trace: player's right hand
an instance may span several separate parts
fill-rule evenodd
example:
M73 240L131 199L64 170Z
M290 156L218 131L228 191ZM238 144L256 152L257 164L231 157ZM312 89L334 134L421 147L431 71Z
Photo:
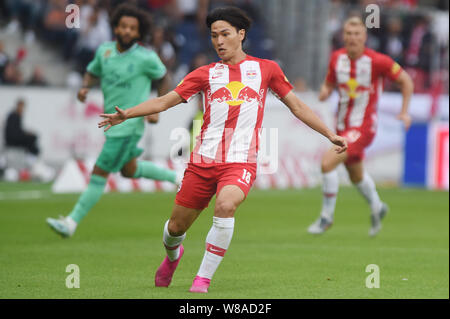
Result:
M77 96L79 101L84 103L86 99L87 95L89 91L89 88L81 88L78 92Z
M117 112L112 114L99 114L101 115L99 116L104 118L104 120L98 123L98 128L106 127L104 129L104 131L110 130L109 129L113 126L119 124L125 121L127 118L125 110L120 109L117 105L115 108Z

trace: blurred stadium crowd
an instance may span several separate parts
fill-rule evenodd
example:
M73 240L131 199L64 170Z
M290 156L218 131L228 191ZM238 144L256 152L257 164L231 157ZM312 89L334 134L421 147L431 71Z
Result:
M36 41L40 42L58 53L60 60L54 62L70 65L72 81L65 81L65 85L70 82L75 86L81 79L82 74L100 44L113 39L109 18L112 10L124 0L0 0L0 30L6 34L20 33L24 44L18 48L14 55L5 53L5 44L0 38L0 83L14 85L49 85L45 65L35 65L29 77L25 78L21 69L21 61L25 59L29 50ZM406 68L415 81L416 93L426 93L434 90L448 94L448 12L449 2L445 0L332 0L328 28L332 43L331 50L342 46L341 30L342 22L350 13L364 15L364 9L368 4L375 3L381 6L381 28L369 29L368 47L387 54ZM138 6L152 14L153 20L153 30L150 38L146 40L146 44L156 50L167 67L175 85L182 79L187 72L198 66L216 60L216 55L212 49L204 21L208 11L213 8L225 5L235 5L247 11L254 21L245 49L249 54L264 58L276 59L274 47L276 41L269 38L265 29L262 1L248 0L131 0ZM66 28L66 6L72 3L80 7L80 28ZM386 90L396 90L388 82ZM295 83L308 83L308 79L304 79ZM300 84L298 90L303 90Z
M81 76L100 44L113 39L113 31L108 20L115 6L126 1L116 0L78 0L74 1L62 0L1 0L0 26L6 34L21 32L24 45L18 49L15 56L8 56L4 49L5 43L0 42L0 83L15 85L46 85L47 83L42 67L36 67L30 79L24 79L20 69L21 62L27 54L27 50L35 41L39 41L59 52L61 63L70 63L71 69ZM261 45L265 43L258 10L255 1L226 0L135 0L130 1L152 14L153 24L151 36L144 44L153 48L159 55L173 77L173 83L178 83L187 72L196 67L207 63L215 58L210 42L205 23L207 12L212 8L225 5L236 5L247 11L254 21L257 30L248 35L252 46L246 48L250 54L267 58L272 58L270 47ZM66 28L66 20L68 14L65 10L70 3L78 5L80 9L80 28Z

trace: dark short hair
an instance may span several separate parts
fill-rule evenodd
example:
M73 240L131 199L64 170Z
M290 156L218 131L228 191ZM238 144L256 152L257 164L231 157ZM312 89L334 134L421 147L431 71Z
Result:
M111 16L111 25L113 29L119 25L120 19L124 16L135 17L138 21L140 38L139 36L138 41L145 41L149 40L152 24L152 19L150 14L140 9L134 5L127 3L123 3L116 7Z
M206 19L206 24L209 29L211 29L211 25L216 21L221 20L225 21L229 23L238 30L245 29L245 36L243 42L244 42L247 36L247 33L251 26L252 21L248 15L242 10L236 7L230 7L220 7L213 10L209 13Z

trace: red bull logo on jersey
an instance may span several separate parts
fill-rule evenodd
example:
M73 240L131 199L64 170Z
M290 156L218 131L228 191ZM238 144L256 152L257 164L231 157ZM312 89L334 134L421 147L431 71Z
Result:
M350 78L347 82L340 84L339 87L340 88L347 92L348 96L351 98L357 98L360 94L360 92L362 92L370 90L370 89L371 88L360 85L358 81L354 78Z
M245 102L249 102L256 101L261 105L262 95L250 87L245 85L239 81L232 81L225 86L215 91L211 96L211 101L215 101L221 103L225 102L230 106L236 106L240 105Z

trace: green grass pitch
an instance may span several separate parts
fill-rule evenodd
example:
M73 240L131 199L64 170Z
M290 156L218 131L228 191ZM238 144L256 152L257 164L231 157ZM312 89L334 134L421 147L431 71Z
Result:
M197 271L204 253L205 238L212 222L214 199L188 232L184 242L185 254L169 288L154 288L154 273L165 255L162 243L162 227L170 215L175 193L158 193L106 194L82 222L74 237L63 240L46 225L45 218L67 215L79 195L53 195L49 185L0 183L0 298L134 298L185 299L192 298L245 299L363 298L449 298L449 207L448 192L435 192L417 189L379 188L380 197L390 205L390 211L384 221L382 230L376 238L368 238L369 208L354 188L342 187L339 194L334 225L327 233L317 236L307 234L306 227L317 218L321 200L320 189L272 191L252 190L248 198L237 211L234 235L229 249L217 271L207 295L191 294L188 290ZM80 270L80 288L66 288L66 266L70 264L77 264ZM371 274L365 270L368 264L379 265L380 288L366 288L366 278Z

